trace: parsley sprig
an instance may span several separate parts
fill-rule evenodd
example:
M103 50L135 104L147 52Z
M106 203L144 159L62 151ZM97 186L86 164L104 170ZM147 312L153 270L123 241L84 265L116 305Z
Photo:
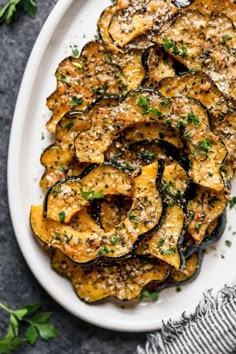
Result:
M16 15L19 10L22 10L31 16L35 16L37 9L37 0L9 0L0 10L0 24L9 24L14 21Z
M41 305L39 304L33 304L27 305L19 309L15 310L10 309L4 304L0 303L0 309L6 312L9 316L9 324L5 335L0 341L0 353L7 354L11 353L20 346L26 343L34 345L37 341L40 338L46 341L57 337L58 333L55 327L49 320L52 314L51 312L39 312ZM24 333L24 336L20 335L20 333Z

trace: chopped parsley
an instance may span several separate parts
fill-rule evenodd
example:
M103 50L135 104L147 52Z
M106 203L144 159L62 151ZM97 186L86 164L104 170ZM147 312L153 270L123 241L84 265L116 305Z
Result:
M157 115L160 119L162 119L164 118L164 115L156 108L151 108L150 105L150 99L147 97L143 95L140 95L139 98L137 105L138 106L144 109L143 110L142 114L144 115L151 114Z
M194 124L197 129L200 125L200 122L195 115L191 112L189 113L188 114L188 121L187 119L188 124L194 123Z
M77 62L72 62L72 64L80 70L82 70L84 68L82 64Z
M172 102L170 98L168 98L165 100L160 102L160 107L165 107L166 106L171 107L172 106Z
M80 191L82 198L88 201L90 201L96 199L103 199L104 197L104 193L101 189L101 191L84 191L83 188L80 188Z
M133 212L132 211L129 215L129 220L136 225L138 224L138 222L136 218L136 214Z
M165 242L165 239L161 238L160 238L157 244L158 249L159 248L162 247Z
M64 82L64 83L68 84L69 82L66 76L62 74L60 74L56 76L57 80L60 81Z
M225 240L225 244L227 247L231 247L232 243L231 241L227 240Z
M209 156L210 148L212 147L213 143L211 139L207 137L205 138L204 139L204 140L199 143L195 145L196 149L194 156L196 157L198 154L205 155L207 157Z
M57 188L59 189L54 189L52 190L52 194L57 195L61 193L62 193L62 189Z
M170 248L166 250L162 250L161 253L164 255L174 255L176 252L176 250L174 246L171 246Z
M74 126L74 122L75 121L71 120L70 121L65 127L68 131Z
M236 204L236 196L235 196L230 200L229 204L231 210Z
M64 235L66 244L69 244L72 239L73 239L73 235L70 236L70 237L66 234Z
M104 58L107 63L111 63L112 62L111 58L107 53L106 55L105 53Z
M72 54L74 57L78 57L79 53L79 51L77 47L75 46L72 50Z
M110 251L106 245L104 248L99 250L98 253L99 256L104 256L110 252Z
M55 239L59 241L61 241L61 237L60 233L56 232L55 235Z
M140 295L140 299L143 300L141 299L147 298L153 301L157 301L159 298L159 293L156 292L152 292L147 290L143 290Z
M180 50L176 43L173 39L169 39L165 38L164 37L163 44L164 49L169 50L170 50L176 55L178 55L186 59L188 58L187 48L183 43L182 41L180 42L181 48Z
M61 223L63 223L65 220L65 212L63 211L61 211L58 215L60 222Z
M225 34L226 35L222 35L222 39L227 40L231 40L232 38L232 36Z
M84 101L82 97L78 98L75 96L73 96L70 101L70 103L69 103L71 107L80 106L82 105Z
M67 169L66 166L60 165L56 168L61 171L65 171Z
M110 241L111 245L115 245L119 240L119 238L117 236L113 235L112 235L110 239Z

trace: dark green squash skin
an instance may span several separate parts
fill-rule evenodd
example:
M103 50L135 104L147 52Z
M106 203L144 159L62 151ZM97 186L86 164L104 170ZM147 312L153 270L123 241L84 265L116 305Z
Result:
M148 289L149 291L160 292L163 290L170 288L177 287L188 284L194 281L198 276L201 270L202 262L203 262L204 252L201 250L197 250L190 255L193 255L194 253L198 254L198 265L193 275L187 279L183 281L178 282L174 282L169 278L166 279L165 282L158 284L153 283L153 285L148 287ZM188 259L189 256L185 258Z
M106 11L114 7L114 5L111 5L109 6L103 10L99 17L98 21L97 22L97 27L99 38L100 40L105 42L106 44L107 42L103 40L103 39L99 25L98 26L100 18L103 16ZM111 36L110 35L108 31L109 36L110 36L111 41L113 41ZM110 44L109 42L108 44Z
M210 237L206 235L203 240L201 244L197 246L196 245L192 245L188 247L184 250L184 254L186 258L187 258L199 250L200 250L204 251L207 247L212 245L218 241L219 241L223 234L225 230L227 218L227 213L226 211L219 217L218 222L218 224L216 228L213 232Z

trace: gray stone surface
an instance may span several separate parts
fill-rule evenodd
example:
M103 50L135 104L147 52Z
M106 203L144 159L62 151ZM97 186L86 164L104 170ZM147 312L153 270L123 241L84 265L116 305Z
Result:
M43 304L44 311L54 311L53 320L59 331L60 335L56 340L46 343L41 341L33 348L25 346L16 353L45 354L49 353L84 354L129 354L136 353L136 345L145 342L145 334L118 333L98 328L84 322L72 316L55 303L40 286L27 266L17 245L11 223L8 209L6 176L8 143L13 112L21 80L30 52L38 34L46 18L56 1L57 0L38 0L38 12L36 18L31 18L23 14L13 25L0 27L0 144L0 301L6 303L11 307L16 308L27 303L39 302ZM0 311L0 337L2 337L7 324L5 315ZM0 6L4 4L7 0L0 0Z

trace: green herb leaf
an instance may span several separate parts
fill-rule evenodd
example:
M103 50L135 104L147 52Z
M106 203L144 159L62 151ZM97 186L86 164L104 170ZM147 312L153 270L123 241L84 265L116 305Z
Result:
M227 40L231 40L232 38L232 36L225 34L226 35L222 35L222 39Z
M80 70L82 70L84 68L82 64L77 62L72 62L72 64Z
M25 337L27 340L29 344L34 345L36 342L39 336L39 335L36 329L33 325L30 325L27 329L25 333Z
M155 292L151 292L147 290L143 290L140 295L140 299L148 298L149 299L153 301L157 301L159 298L159 293Z
M29 304L21 308L21 310L25 310L23 309L27 310L27 315L31 315L37 312L41 307L41 305L36 303L37 304Z
M161 238L160 238L157 245L158 248L162 247L165 242L165 239Z
M227 247L231 247L232 243L231 241L227 240L226 239L225 244Z
M150 99L147 97L143 95L140 95L138 100L137 105L138 106L142 108L143 108L143 110L142 114L144 115L151 114L156 115L160 118L158 119L163 119L164 117L163 113L161 111L154 107L150 107Z
M236 196L235 196L230 200L229 205L231 209L236 205Z
M88 201L90 201L96 199L103 199L104 197L104 193L101 189L101 191L84 191L83 188L80 188L80 191L82 198Z
M136 225L138 224L138 220L136 218L136 214L133 212L131 212L131 214L130 212L128 216L130 221Z
M80 106L82 105L84 101L82 97L78 98L75 96L73 96L69 103L71 107Z
M24 339L17 337L16 338L12 338L8 339L4 338L1 340L0 341L0 353L5 354L9 354L11 353L24 343L25 341Z
M65 220L65 212L63 211L61 211L58 215L60 222L61 223L63 223Z
M72 50L72 54L74 57L78 57L79 53L79 51L77 47L74 47Z
M171 246L170 248L166 250L162 250L161 253L164 255L174 255L176 253L176 249L175 248Z
M186 59L188 58L187 48L183 43L182 41L180 42L181 46L181 51L178 47L176 42L172 39L170 39L164 38L163 42L163 46L167 51L171 50L175 55L178 55Z
M28 313L27 309L20 309L16 311L15 310L14 314L20 322Z
M74 126L74 122L75 121L71 120L70 121L65 127L68 131Z
M107 53L106 55L105 53L104 58L107 63L111 63L112 61L109 55Z
M119 240L119 238L117 236L113 235L112 235L110 239L110 241L111 245L115 245Z
M149 114L146 112L148 112L150 107L149 106L149 102L150 102L149 98L143 95L140 95L139 98L137 105L139 107L143 108L143 114Z
M37 9L37 1L35 0L9 0L6 4L6 5L1 8L0 13L0 24L9 24L15 20L16 16L16 15L22 8L24 12L25 12L31 16L35 16Z
M106 245L104 248L98 251L98 255L100 256L104 256L110 252L110 251Z
M50 323L46 324L39 324L35 325L35 327L37 330L41 338L47 341L51 339L56 338L58 335L58 333L54 325Z
M34 316L31 320L33 322L39 324L43 324L47 322L52 315L52 312L41 312L43 313L39 313Z
M194 123L194 124L197 129L200 125L200 122L195 115L191 112L189 113L188 114L188 119L187 121L189 124Z
M37 312L41 305L37 304L30 304L16 310L12 310L0 303L0 308L6 312L10 315L10 319L8 328L5 337L0 340L0 353L9 354L23 344L28 342L29 344L34 345L39 337L39 335L42 339L47 340L54 338L58 335L57 331L54 325L47 322L51 315L51 312L47 312L37 313ZM24 334L25 335L23 338L19 336L19 333L23 333L20 327L21 323L25 323L29 324Z

